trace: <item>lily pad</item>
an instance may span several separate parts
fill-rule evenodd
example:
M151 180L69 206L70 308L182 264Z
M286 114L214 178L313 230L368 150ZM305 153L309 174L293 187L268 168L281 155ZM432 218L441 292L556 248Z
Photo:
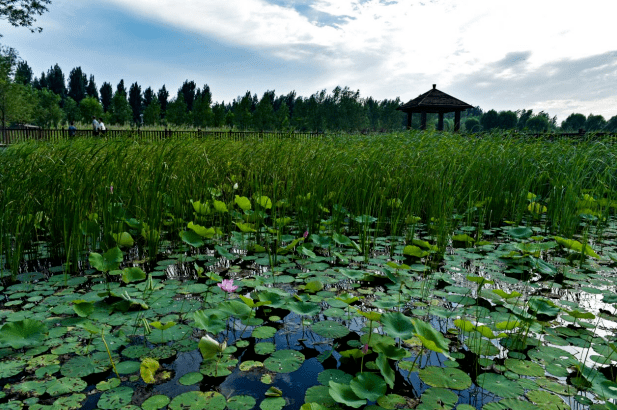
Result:
M433 387L439 387L459 390L463 390L471 386L471 379L466 373L456 368L445 368L433 366L429 366L419 371L419 376L422 381Z
M259 342L261 343L257 343L254 347L255 351L256 354L261 355L265 355L273 353L276 349L276 347L274 343L268 342Z
M282 397L268 397L270 398L265 398L260 404L260 409L263 410L281 410L286 404L286 400Z
M427 390L422 394L421 399L422 403L415 409L422 410L441 410L452 409L454 405L458 402L458 396L450 390L442 388L432 388Z
M280 350L275 352L263 362L265 366L268 370L278 373L289 373L299 369L302 365L305 359L303 354L294 350Z
M312 325L311 330L321 336L327 338L339 338L344 337L349 333L349 329L339 323L332 321L327 320L318 322L316 324Z
M360 398L364 398L370 401L375 401L380 397L386 393L387 387L386 383L384 379L372 373L364 372L355 377L349 384L354 393Z
M402 339L408 339L412 337L415 328L410 318L399 312L389 312L391 313L386 313L381 316L381 322L385 331L392 337L398 337Z
M181 384L187 386L199 383L203 380L203 375L199 372L191 372L182 376L178 381Z
M547 408L553 410L565 410L570 409L570 405L566 404L558 395L546 391L538 390L532 390L526 393L526 397L533 402L543 408Z
M257 339L266 339L274 337L277 331L278 330L274 328L269 326L262 326L253 330L251 336Z
M533 376L537 377L544 376L544 369L539 365L533 362L525 360L507 358L504 363L507 369L517 374L525 376Z
M0 328L0 347L10 346L14 349L19 349L39 344L44 340L48 331L47 326L43 323L37 320L27 319L6 323Z
M237 395L233 396L227 400L227 407L231 410L250 410L255 407L256 401L252 396L244 395Z
M325 386L329 386L329 382L333 381L344 384L349 384L353 378L353 376L339 369L328 369L323 371L318 375L317 379L319 383Z
M493 373L483 373L478 376L475 383L480 387L498 396L505 398L513 398L518 397L524 393L524 389L515 381L510 380L504 376Z
M188 391L177 396L169 403L168 410L200 410L204 409L213 410L223 410L226 406L226 399L222 394L212 391L207 392L195 391Z
M337 383L331 380L329 383L330 388L329 391L330 396L337 402L351 407L358 408L366 404L366 399L358 397L350 386L346 384Z
M116 388L103 392L97 404L100 409L119 409L131 403L133 392L133 388L126 386L121 386Z
M143 410L159 410L163 408L169 404L171 400L168 396L162 395L161 394L152 396L147 399L140 405Z

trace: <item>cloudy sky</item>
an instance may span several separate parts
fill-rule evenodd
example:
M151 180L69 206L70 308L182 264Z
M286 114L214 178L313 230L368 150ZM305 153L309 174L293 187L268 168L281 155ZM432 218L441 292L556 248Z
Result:
M0 22L1 43L15 48L38 75L58 62L67 77L71 69L78 66L88 75L93 74L99 88L105 80L115 86L122 78L127 85L134 83L157 90L164 84L173 94L187 78L200 85L209 84L215 101L229 101L250 91L261 96L265 90L275 90L277 95L295 90L298 95L307 96L322 89L330 91L337 85L349 87L367 97L409 100L430 89L433 82L441 90L481 109L511 110L524 109L545 110L560 122L573 112L601 114L607 119L617 114L617 43L612 32L614 21L610 0L588 0L584 2L544 0L164 0L53 0L48 11L36 21L44 30L38 34Z

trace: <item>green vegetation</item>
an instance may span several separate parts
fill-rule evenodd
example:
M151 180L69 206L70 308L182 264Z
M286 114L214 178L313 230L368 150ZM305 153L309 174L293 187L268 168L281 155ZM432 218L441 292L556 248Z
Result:
M289 404L302 409L399 407L458 408L568 408L580 404L612 409L616 388L615 303L613 272L617 258L615 211L616 147L602 141L547 141L497 133L479 139L449 133L411 132L373 136L346 135L299 141L269 138L239 141L174 138L160 142L78 139L51 144L29 142L10 146L0 153L0 241L4 325L0 329L0 402L36 408L79 408L89 396L102 409L131 405L153 408L281 409ZM171 365L180 355L202 356L198 369ZM220 391L186 391L177 386L220 386ZM307 390L288 389L287 379L301 377ZM256 386L249 394L234 386ZM147 384L146 395L136 391Z

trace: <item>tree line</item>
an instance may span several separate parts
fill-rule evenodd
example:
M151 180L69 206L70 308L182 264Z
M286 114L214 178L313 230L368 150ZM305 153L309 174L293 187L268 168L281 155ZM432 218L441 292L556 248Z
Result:
M362 132L403 130L406 125L406 114L396 110L402 103L399 98L378 100L371 97L361 98L360 92L344 87L337 87L330 92L321 90L308 97L298 96L295 91L279 95L267 90L261 97L249 91L227 103L214 101L210 87L206 84L201 87L187 79L174 95L163 85L160 89L144 88L136 82L127 87L123 79L114 87L107 81L98 88L93 75L88 75L79 67L73 68L66 77L58 63L36 77L26 61L20 59L16 51L4 46L0 50L0 114L3 126L14 124L33 124L46 128L56 128L72 122L89 124L93 116L101 119L109 126L147 126L211 128L233 128L242 130L285 131L325 131ZM531 110L483 112L478 106L461 113L462 130L469 132L490 131L496 129L535 132L577 132L581 129L592 131L617 132L617 115L607 121L600 115L573 113L558 126L556 118L543 111L536 113ZM447 113L444 119L445 130L454 130L454 113ZM428 128L436 128L437 114L428 114ZM420 128L420 115L414 115L411 128Z

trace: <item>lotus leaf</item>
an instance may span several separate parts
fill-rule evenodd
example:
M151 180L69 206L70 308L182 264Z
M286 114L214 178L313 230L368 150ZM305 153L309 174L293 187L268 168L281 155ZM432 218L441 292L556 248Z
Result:
M235 368L239 360L233 358L229 356L224 356L221 359L215 358L204 360L200 368L200 372L206 376L215 377L222 377L231 374L231 369Z
M341 370L337 369L328 369L323 371L319 374L317 379L319 383L325 386L329 386L329 381L334 381L338 383L347 384L353 379L353 376Z
M254 347L255 351L256 354L261 355L265 355L273 353L276 349L274 343L266 342L259 342L261 343L257 343Z
M384 409L392 410L404 406L406 403L406 399L398 394L389 394L379 398L376 403Z
M379 353L378 357L375 362L386 382L390 387L390 388L394 388L395 374L394 370L391 367L386 356L382 353Z
M289 310L299 315L304 316L312 316L318 314L321 310L321 306L315 303L309 302L297 301L289 303L288 308Z
M286 400L282 397L271 397L264 399L260 404L260 409L263 410L281 410L286 404Z
M289 373L298 370L304 362L305 358L303 354L294 350L280 350L275 352L264 361L264 366L269 370L278 373Z
M366 399L360 398L356 394L349 385L330 381L329 384L330 387L329 392L330 396L337 402L351 407L358 408L366 404Z
M245 395L238 395L230 397L227 401L227 407L231 410L251 410L255 406L256 402L255 398L251 396Z
M372 373L364 372L355 377L349 384L354 393L360 398L364 398L370 401L375 401L380 397L386 393L387 387L386 383L384 379Z
M119 265L123 260L123 256L122 251L117 247L115 247L110 249L102 255L94 252L90 253L89 261L92 266L99 271L103 272L107 272L118 269Z
M422 403L415 409L422 410L442 410L452 409L458 400L458 396L451 391L443 388L431 388L424 392L421 397Z
M133 393L133 388L126 386L122 386L103 392L97 404L100 409L119 409L129 404L131 401Z
M429 366L419 371L419 376L422 381L433 387L439 387L459 390L463 390L471 386L471 379L466 373L456 368L444 368L433 366Z
M552 393L546 391L538 390L533 390L526 393L526 397L533 402L543 408L548 408L552 410L565 410L570 409L570 405L568 405L558 396Z
M544 375L544 369L539 365L533 362L525 360L507 358L504 363L507 369L517 374L525 376L534 376L539 377Z
M334 339L344 337L349 333L349 329L339 323L332 321L326 320L328 321L321 321L311 326L311 330L321 336L327 338L332 338Z
M502 375L499 375L495 373L483 373L478 376L475 383L480 387L498 396L505 398L514 398L524 394L524 389L515 381L510 380Z
M141 408L144 410L159 410L163 408L168 405L171 401L169 397L164 395L159 394L150 397L141 404Z
M189 372L182 376L178 381L181 384L187 386L199 383L203 380L203 375L199 372Z
M116 233L112 234L113 237L116 242L117 245L125 247L132 247L134 243L134 241L131 235L127 232L123 232L119 233Z
M37 320L27 319L5 323L0 329L0 347L10 346L14 349L19 349L39 344L44 340L48 331L47 326L43 323Z
M381 322L385 331L392 337L398 337L402 339L410 339L413 333L416 329L410 318L399 312L390 312L381 315Z
M519 399L509 398L494 402L488 403L482 407L482 410L509 410L513 409L520 410L538 410L541 408L531 403Z
M260 339L266 339L274 337L277 331L278 330L274 328L269 326L262 326L253 330L252 334L251 334L253 338Z
M204 409L213 410L223 410L226 406L226 399L222 394L212 391L205 392L197 391L189 391L176 396L168 405L169 410L200 410Z

